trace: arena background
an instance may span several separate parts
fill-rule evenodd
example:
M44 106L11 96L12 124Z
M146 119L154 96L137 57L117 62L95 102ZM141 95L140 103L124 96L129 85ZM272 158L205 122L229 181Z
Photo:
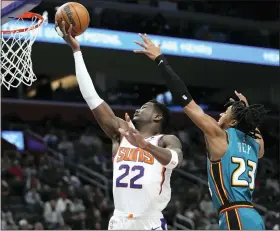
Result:
M69 47L53 37L53 31L48 31L42 41L34 44L32 53L33 67L38 79L30 89L24 86L8 91L2 86L1 91L2 95L1 108L2 117L1 150L1 221L2 229L107 229L108 221L113 211L112 184L111 143L96 123L93 116L81 96L74 74L73 56ZM175 38L189 39L186 55L174 53L167 57L171 64L188 86L193 97L207 112L215 117L223 110L223 106L234 90L238 90L248 97L250 103L263 103L270 111L261 128L265 142L265 157L260 160L254 195L254 201L258 210L265 219L267 229L280 229L280 189L279 185L280 143L280 87L279 54L270 56L272 49L279 52L279 2L241 2L230 3L224 2L206 3L202 1L168 0L164 1L125 0L111 1L80 0L90 11L92 28L108 30L117 34L121 31L132 32L137 36L138 32ZM172 97L162 82L155 64L143 56L134 53L121 47L114 49L112 39L107 36L108 42L102 44L95 41L106 37L99 31L93 40L88 42L82 49L87 66L98 92L112 107L118 116L123 117L125 112L132 114L140 105L153 98L170 105L172 110L173 132L182 140L184 152L184 160L182 168L174 172L172 178L172 198L164 213L170 229L217 229L217 214L210 199L206 175L205 145L202 134L172 101ZM230 61L226 56L231 54L225 49L220 58L213 58L216 47L225 44L231 44L270 49L262 64L248 61L239 61L243 57L250 57L246 50L236 49L233 55L237 59ZM56 8L67 1L46 0L32 11L48 17L48 25L52 25ZM205 48L198 48L193 45L194 40L199 40L204 47L209 46L213 48L208 57L204 58ZM167 41L167 51L173 47Z

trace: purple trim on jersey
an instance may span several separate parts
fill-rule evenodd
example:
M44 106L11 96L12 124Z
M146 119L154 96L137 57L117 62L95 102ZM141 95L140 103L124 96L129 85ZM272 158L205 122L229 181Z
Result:
M162 187L165 181L165 176L166 168L163 167L161 175L162 175L162 180L160 186L160 190L159 195L160 195L162 191Z
M160 146L159 143L160 145L160 142L164 135L161 135L161 138L160 136L157 142L157 146Z
M167 223L165 218L161 218L160 220L161 222L161 226L162 230L166 230L166 227Z

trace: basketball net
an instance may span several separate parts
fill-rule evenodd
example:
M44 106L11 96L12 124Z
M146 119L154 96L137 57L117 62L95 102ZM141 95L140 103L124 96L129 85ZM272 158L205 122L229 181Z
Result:
M37 14L28 12L4 25L4 28L8 28L10 30L1 30L1 68L0 85L4 85L9 91L11 87L16 88L22 83L30 87L37 78L33 71L32 64L31 54L32 50L32 46L38 35L40 27L44 20L42 16ZM26 24L28 21L28 27L23 28Z

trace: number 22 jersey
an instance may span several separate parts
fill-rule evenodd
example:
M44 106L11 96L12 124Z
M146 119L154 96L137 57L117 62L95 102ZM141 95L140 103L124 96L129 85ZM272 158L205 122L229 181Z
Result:
M151 154L146 151L134 146L129 143L124 136L121 141L120 146L113 160L113 191L115 210L114 214L118 213L119 215L136 217L147 216L160 216L162 211L167 205L171 198L170 178L172 171L163 167ZM145 139L149 142L154 145L158 146L159 141L163 135L158 135Z

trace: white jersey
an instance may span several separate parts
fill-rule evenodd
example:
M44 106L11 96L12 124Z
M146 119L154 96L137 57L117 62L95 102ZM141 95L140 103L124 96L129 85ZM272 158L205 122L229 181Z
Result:
M115 210L114 214L137 217L151 215L159 215L167 205L171 198L171 194L170 179L172 171L164 167L149 153L130 144L125 137L121 141L118 151L113 161L113 191ZM152 144L158 146L159 141L163 135L158 135L145 139Z

